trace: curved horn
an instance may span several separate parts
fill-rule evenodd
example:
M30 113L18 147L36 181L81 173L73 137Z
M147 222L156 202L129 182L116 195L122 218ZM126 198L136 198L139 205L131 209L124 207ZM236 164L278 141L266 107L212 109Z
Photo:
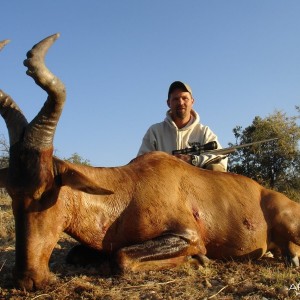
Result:
M47 92L48 97L44 105L36 117L29 124L25 132L24 139L24 143L26 146L40 150L53 147L53 140L56 127L64 105L66 96L64 84L54 75L49 70L45 65L44 59L47 52L50 47L59 36L59 34L55 34L46 38L34 46L27 54L27 58L24 62L24 65L28 67L26 74L33 78L37 85L38 85Z
M7 44L11 41L9 40L2 40L4 41L0 41L0 50Z
M24 131L24 129L28 123L25 117L20 109L10 96L6 94L0 89L0 113L4 119L6 123L8 129L10 144L11 146L17 142L21 137ZM0 52L4 46L10 42L10 40L4 40L0 42Z
M10 145L11 146L18 142L23 135L25 129L28 123L25 117L22 112L18 106L9 95L5 94L1 89L0 91L0 113L5 121L8 129Z

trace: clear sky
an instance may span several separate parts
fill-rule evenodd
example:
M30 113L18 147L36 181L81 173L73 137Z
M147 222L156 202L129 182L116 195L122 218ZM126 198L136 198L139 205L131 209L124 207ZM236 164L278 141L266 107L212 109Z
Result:
M251 124L255 116L266 117L277 109L286 112L289 116L296 115L295 106L300 104L300 0L294 0L101 0L55 0L51 1L31 0L1 0L1 19L0 40L8 39L12 40L0 54L0 88L13 97L30 121L40 109L47 95L25 73L26 69L23 64L26 53L34 44L49 35L58 32L62 35L48 52L46 62L51 71L61 78L67 88L67 101L56 132L55 145L57 155L63 158L69 157L75 152L96 166L116 166L128 163L137 153L144 134L150 125L163 120L167 109L166 101L169 84L176 80L187 82L192 88L196 102L194 108L200 115L201 121L215 132L224 147L234 140L232 129L239 124L244 128ZM0 134L7 136L5 122L0 121Z

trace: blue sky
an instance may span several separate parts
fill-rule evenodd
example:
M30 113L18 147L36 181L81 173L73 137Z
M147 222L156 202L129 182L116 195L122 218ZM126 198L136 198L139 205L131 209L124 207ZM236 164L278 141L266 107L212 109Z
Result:
M46 64L65 83L67 91L67 101L56 132L55 147L58 156L65 158L77 153L97 166L116 166L126 164L136 155L144 134L150 125L164 120L166 109L167 89L172 81L181 80L191 85L196 102L194 108L200 115L201 121L215 132L224 147L234 140L232 130L237 124L246 127L251 124L255 116L266 117L276 109L286 112L289 116L296 115L295 105L300 105L300 0L181 0L79 0L27 1L1 0L1 19L0 40L8 39L12 40L0 54L0 88L12 96L30 121L40 109L47 95L25 74L26 69L23 64L26 53L34 44L49 35L58 32L62 35L48 52ZM3 120L0 124L0 134L7 134Z

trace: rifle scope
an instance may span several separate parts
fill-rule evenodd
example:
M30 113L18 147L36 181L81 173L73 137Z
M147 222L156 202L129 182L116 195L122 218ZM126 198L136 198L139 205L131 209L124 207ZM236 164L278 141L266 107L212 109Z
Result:
M199 143L194 143L192 147L190 148L186 148L178 150L173 150L172 152L173 156L175 154L184 154L195 153L195 152L199 155L200 153L204 151L213 150L217 149L218 146L216 141L212 141L212 142L207 143L203 145L202 145Z

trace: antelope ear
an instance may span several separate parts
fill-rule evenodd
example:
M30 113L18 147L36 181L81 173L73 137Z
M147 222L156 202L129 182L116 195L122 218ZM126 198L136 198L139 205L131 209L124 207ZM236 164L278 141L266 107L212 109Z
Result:
M6 188L6 182L7 178L8 168L3 168L1 169L0 170L0 188Z
M55 176L57 180L61 186L68 186L72 188L86 193L98 195L110 195L114 193L113 191L106 189L102 187L96 182L85 175L81 172L73 168L71 164L65 162L60 160L55 160L56 167L59 174Z

